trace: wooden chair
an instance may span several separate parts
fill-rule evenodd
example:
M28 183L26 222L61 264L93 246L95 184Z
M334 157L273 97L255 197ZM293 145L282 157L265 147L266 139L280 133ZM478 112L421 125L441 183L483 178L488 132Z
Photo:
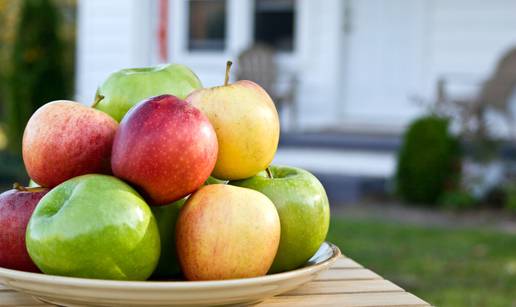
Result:
M481 88L479 94L475 97L471 99L451 99L446 91L448 84L451 80L443 78L438 81L437 88L437 96L438 106L445 107L454 107L458 109L461 124L463 132L471 129L474 125L473 134L483 136L487 134L487 128L485 124L486 111L491 110L498 112L504 117L511 131L512 137L516 136L516 125L514 115L512 113L510 103L516 87L516 48L513 48L500 59L492 76L484 82L480 84Z
M298 113L295 96L297 87L297 80L294 74L290 74L287 79L285 84L280 84L278 68L276 61L276 53L274 49L268 46L261 44L256 44L245 50L238 56L237 76L239 80L244 79L254 81L263 87L269 94L275 103L281 118L287 107L290 112L290 128L297 128Z

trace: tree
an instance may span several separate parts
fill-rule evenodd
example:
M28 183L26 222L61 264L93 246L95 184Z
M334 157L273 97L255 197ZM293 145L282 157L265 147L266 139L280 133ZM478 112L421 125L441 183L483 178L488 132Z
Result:
M10 62L4 75L4 116L3 120L6 124L9 146L13 152L21 152L21 141L25 125L32 114L38 107L52 100L69 98L71 93L73 78L67 78L66 64L64 60L64 44L59 34L60 18L59 10L51 0L24 0L21 6L19 19L16 26L15 40L9 54Z

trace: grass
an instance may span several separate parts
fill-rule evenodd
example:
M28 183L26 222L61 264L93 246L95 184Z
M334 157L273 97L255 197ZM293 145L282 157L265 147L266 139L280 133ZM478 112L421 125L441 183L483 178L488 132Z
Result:
M466 229L425 227L399 224L369 219L355 220L337 217L332 219L328 240L338 245L344 254L432 304L438 306L516 306L516 236L482 229Z

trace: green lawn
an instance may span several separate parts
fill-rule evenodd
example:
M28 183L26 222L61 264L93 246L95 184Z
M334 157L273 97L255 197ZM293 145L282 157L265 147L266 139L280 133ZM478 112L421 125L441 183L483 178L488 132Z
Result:
M451 229L405 225L375 220L355 220L344 218L333 218L328 236L328 240L337 244L346 255L432 304L438 306L516 306L516 236L482 229Z

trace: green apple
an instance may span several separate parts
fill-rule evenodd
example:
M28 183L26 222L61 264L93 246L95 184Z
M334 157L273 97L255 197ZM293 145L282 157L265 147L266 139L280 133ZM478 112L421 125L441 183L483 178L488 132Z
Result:
M123 69L112 74L106 79L98 89L96 94L95 101L93 106L97 109L105 112L119 122L131 107L142 100L149 97L165 94L169 94L184 99L194 90L202 88L202 85L198 77L186 66L177 64L165 64L153 67Z
M87 278L125 280L146 280L154 270L158 262L160 253L160 241L158 227L149 207L140 195L131 187L115 177L104 175L91 174L77 177L66 181L51 190L38 204L28 224L26 235L26 246L31 258L41 271L47 274Z
M329 228L330 213L328 199L324 188L317 178L307 171L297 168L285 166L270 166L268 172L264 171L251 178L230 182L230 184L253 189L262 193L269 197L275 205L279 214L281 225L281 237L277 255L269 272L273 273L291 270L299 267L313 256L325 239Z
M180 268L176 253L175 242L175 231L176 223L180 210L187 198L185 198L164 206L152 206L151 209L157 221L160 234L161 244L161 255L156 269L153 274L153 276L162 278L165 277L171 277L180 273Z
M221 180L216 178L212 176L211 176L205 181L204 185L219 184L226 184L229 182L226 180Z

